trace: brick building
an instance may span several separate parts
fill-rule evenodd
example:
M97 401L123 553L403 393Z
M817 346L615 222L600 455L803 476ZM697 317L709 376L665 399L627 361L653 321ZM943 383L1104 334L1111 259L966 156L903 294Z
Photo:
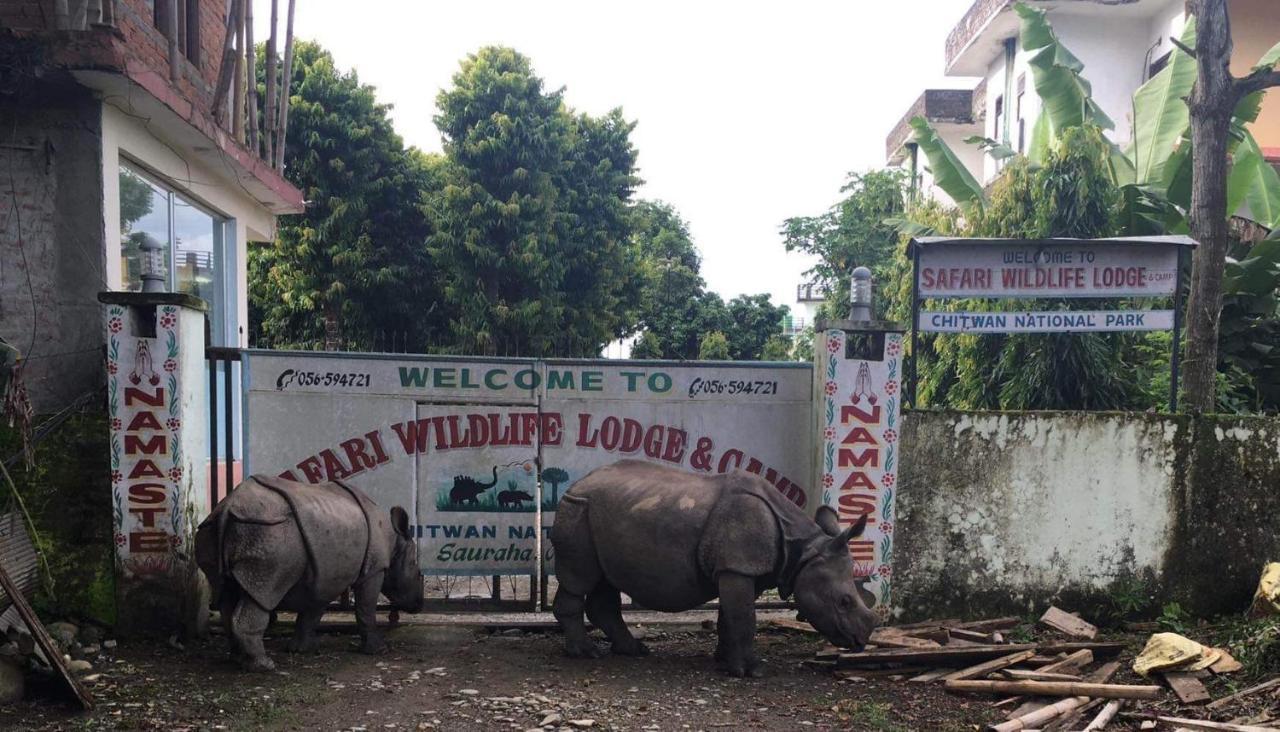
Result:
M150 234L165 247L169 266L168 289L198 295L210 302L213 345L245 346L247 312L246 245L274 238L275 216L302 211L302 194L257 152L237 142L227 122L232 93L215 105L227 31L228 0L0 0L0 336L21 351L26 361L24 378L36 413L52 412L102 385L104 339L97 292L140 288L140 236Z

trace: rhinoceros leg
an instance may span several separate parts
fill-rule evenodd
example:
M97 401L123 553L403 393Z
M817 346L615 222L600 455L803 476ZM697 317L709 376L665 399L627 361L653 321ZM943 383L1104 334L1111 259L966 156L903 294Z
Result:
M620 592L606 581L602 580L586 597L586 615L592 623L603 631L610 641L613 652L621 655L636 656L647 655L649 651L643 643L634 638L626 625L621 613Z
M376 612L377 602L382 584L383 573L379 572L365 577L359 585L355 587L355 612L358 629L362 640L359 651L368 654L375 654L383 652L386 646L383 636L377 625Z
M231 631L236 643L244 654L242 662L246 669L257 671L272 671L276 665L267 657L263 642L263 637L270 619L270 611L260 606L246 593L240 593L240 597L232 614Z
M756 595L755 579L749 576L723 571L718 578L720 606L720 631L717 654L729 674L739 677L747 676L760 677L759 662L754 652L755 616L754 602Z
M567 591L562 584L557 590L553 606L553 613L565 633L565 646L567 655L576 658L596 658L602 655L601 649L588 637L583 617L585 606L585 596Z
M314 651L316 644L316 629L325 611L324 604L313 608L309 608L298 613L296 621L295 631L289 642L287 647L290 652L305 653Z
M219 600L219 607L220 617L224 627L229 647L229 652L233 659L239 659L243 652L234 633L233 618L235 610L242 594L237 584L233 580L227 579L222 585Z

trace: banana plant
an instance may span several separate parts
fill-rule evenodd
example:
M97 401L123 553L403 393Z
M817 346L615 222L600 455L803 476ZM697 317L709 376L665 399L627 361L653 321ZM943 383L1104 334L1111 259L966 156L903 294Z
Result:
M1135 169L1135 182L1139 184L1157 183L1164 180L1163 170L1189 129L1189 110L1185 100L1190 94L1196 78L1196 62L1178 47L1173 53L1167 66L1141 86L1133 96L1133 143L1129 150ZM1193 16L1188 18L1180 40L1182 48L1194 48L1196 40L1196 24Z
M913 132L913 140L925 154L934 183L964 209L975 207L982 208L985 204L985 194L981 185L973 176L951 148L938 136L936 132L923 117L916 116L910 122Z

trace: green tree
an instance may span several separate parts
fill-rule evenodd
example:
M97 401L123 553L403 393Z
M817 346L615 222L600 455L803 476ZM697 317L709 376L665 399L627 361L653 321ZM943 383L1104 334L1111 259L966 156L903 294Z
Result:
M786 361L791 359L791 355L793 343L791 339L784 335L780 334L771 335L765 343L760 356L760 360L769 361Z
M315 43L300 42L295 45L289 126L285 151L285 176L302 191L308 204L305 214L281 218L275 243L249 248L250 320L258 344L280 347L309 347L335 336L344 347L370 349L388 332L400 333L408 348L424 349L440 336L433 324L441 321L434 268L423 243L428 225L419 205L421 194L439 186L441 158L405 149L388 116L389 106L378 102L373 87L361 84L356 74L337 70L331 55Z
M640 283L638 262L628 246L630 227L627 204L638 181L634 174L636 153L629 140L632 126L615 110L599 120L570 111L563 102L562 91L547 92L528 59L510 48L487 47L465 59L450 88L438 94L436 124L443 136L448 168L443 194L429 209L435 227L429 249L448 277L443 296L455 313L450 325L456 350L486 355L595 356L608 341L632 331Z
M713 331L705 334L700 343L698 360L730 360L730 349L728 340L723 332Z
M630 351L629 358L634 359L654 360L663 358L663 354L661 345L656 335L652 332L647 330L642 332L632 346Z
M728 317L725 334L729 342L731 358L735 360L758 360L762 358L766 344L774 337L781 337L783 320L790 311L787 305L774 306L768 294L737 296L727 304Z
M822 315L843 316L847 312L850 290L850 275L856 266L868 266L877 281L883 281L893 260L898 243L898 232L892 220L904 214L906 174L897 170L882 170L863 173L849 173L840 191L846 196L824 213L816 216L788 218L783 224L781 232L785 249L815 256L819 262L806 274L827 293Z
M716 295L706 293L704 281L700 274L701 260L686 223L670 205L662 202L641 200L632 210L632 242L640 259L643 283L637 319L643 330L640 357L691 360L697 358L702 333L723 328L723 304Z

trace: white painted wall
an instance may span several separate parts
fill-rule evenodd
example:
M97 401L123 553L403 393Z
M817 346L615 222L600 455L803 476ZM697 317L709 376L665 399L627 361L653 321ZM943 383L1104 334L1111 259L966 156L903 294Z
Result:
M1123 147L1131 139L1132 95L1145 80L1148 65L1172 48L1169 37L1181 35L1184 19L1181 1L1169 0L1168 4L1159 8L1154 15L1137 17L1111 12L1104 6L1091 7L1087 13L1073 7L1074 13L1050 8L1047 18L1061 41L1085 66L1083 75L1092 85L1094 98L1116 126L1108 136ZM992 60L985 75L987 94L984 136L1000 139L1000 130L996 129L995 105L1005 90L1005 61L1002 54ZM1015 87L1014 98L1005 106L1010 114L1016 114L1016 77L1025 74L1027 91L1024 113L1028 138L1041 108L1027 61L1031 55L1018 47L1014 63ZM998 173L997 164L988 156L983 157L981 181L988 182ZM1016 143L1016 118L1012 142Z
M257 240L274 236L275 217L243 191L233 189L219 176L196 161L184 158L176 147L160 139L147 123L107 102L102 104L102 155L106 273L108 286L115 290L122 287L120 264L121 254L118 171L122 157L139 165L169 186L232 222L235 250L234 261L237 303L238 346L247 347L247 242L251 237Z

